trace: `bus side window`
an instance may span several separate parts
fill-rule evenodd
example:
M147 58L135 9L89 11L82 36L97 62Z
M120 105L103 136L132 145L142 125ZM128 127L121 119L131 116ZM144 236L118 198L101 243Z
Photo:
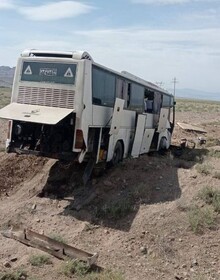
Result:
M94 105L100 105L104 106L113 107L115 99L116 81L116 76L111 73L102 69L93 66L92 71L92 94L93 98L92 100Z
M144 111L147 113L153 113L154 99L154 92L150 90L145 88L144 97Z
M128 91L128 83L126 81L119 78L117 78L116 85L116 97L121 98L119 99L124 99L125 101L124 107L127 108Z
M162 97L160 93L156 92L154 93L154 97L153 112L155 114L159 114L160 112L160 111L162 104Z
M165 94L163 96L162 107L171 107L171 97Z
M129 109L133 110L137 112L141 113L143 112L143 108L144 92L144 87L136 83L132 83L131 85L130 94L130 98Z

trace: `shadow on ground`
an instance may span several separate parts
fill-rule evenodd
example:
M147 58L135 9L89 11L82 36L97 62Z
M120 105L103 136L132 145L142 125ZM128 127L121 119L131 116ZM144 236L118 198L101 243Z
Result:
M80 182L83 174L84 166L74 164L64 165L58 161L51 169L47 182L39 196L44 197L49 197L55 199L68 200L69 204L64 210L62 215L71 215L80 220L87 221L96 225L100 225L125 231L129 231L132 223L141 205L161 203L178 199L181 195L181 190L178 179L178 168L191 169L195 164L203 162L204 157L209 151L205 149L191 149L187 148L183 149L173 146L169 151L164 154L154 153L142 156L136 159L127 159L118 166L111 169L107 169L100 177L94 176L87 186L82 186Z

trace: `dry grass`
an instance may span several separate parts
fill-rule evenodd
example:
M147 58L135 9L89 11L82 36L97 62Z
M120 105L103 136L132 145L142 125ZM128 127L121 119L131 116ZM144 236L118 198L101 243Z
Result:
M210 112L215 113L220 112L220 102L216 101L205 101L201 100L185 99L177 99L176 107L176 111L179 112L193 112L197 113L204 112Z
M189 223L192 231L195 233L201 233L207 228L209 229L214 228L215 224L216 216L212 208L208 206L207 206L203 208L199 208L198 206L193 206L188 212Z
M83 277L87 274L89 270L89 266L85 263L81 261L77 260L68 260L62 265L60 273L68 277L72 277L74 275L78 277Z
M11 88L0 87L0 108L1 108L9 104L10 103L11 93Z
M212 167L210 166L212 165L206 164L197 164L195 168L196 168L197 172L198 172L203 175L207 175L206 176L211 174Z
M40 255L32 255L29 260L29 261L32 266L36 266L39 267L44 265L45 264L51 264L51 261L49 256L45 255L44 255L38 254Z
M16 270L18 271L3 273L0 272L0 280L24 280L28 278L26 277L28 277L26 272L20 269Z
M208 187L204 187L199 193L198 195L206 204L211 205L216 212L220 213L220 190L214 189L216 188Z
M109 219L118 220L126 216L133 211L133 202L132 198L128 196L128 197L121 198L118 200L112 200L108 202L101 206L98 206L96 210L96 217L98 218L105 219Z

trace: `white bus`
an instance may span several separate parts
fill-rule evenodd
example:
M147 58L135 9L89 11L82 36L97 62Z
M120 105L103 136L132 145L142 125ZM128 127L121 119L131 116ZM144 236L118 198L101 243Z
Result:
M100 162L106 162L114 165L128 156L137 157L141 154L154 150L168 149L171 142L171 137L174 126L174 100L173 95L153 84L126 72L117 72L95 63L87 52L61 52L26 50L19 56L14 79L11 101L9 105L0 110L0 118L9 119L9 131L6 146L8 152L12 152L38 155L52 158L68 160L76 160L80 163L84 161L88 161L87 179L94 165Z

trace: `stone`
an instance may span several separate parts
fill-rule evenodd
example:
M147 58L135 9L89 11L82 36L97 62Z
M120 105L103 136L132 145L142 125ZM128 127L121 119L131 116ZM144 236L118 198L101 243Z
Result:
M9 268L11 268L11 265L9 261L6 261L3 263L4 267Z
M175 238L174 237L170 237L169 240L170 241L175 241Z
M175 274L174 276L176 280L183 280L183 277L179 276L181 275Z
M35 210L37 206L38 205L34 204L32 206L32 210Z
M147 247L143 246L140 248L141 253L146 254L147 254Z
M198 262L195 258L193 261L192 259L191 267L199 265L198 264Z
M113 186L113 185L110 181L106 180L102 183L106 186L109 187Z

